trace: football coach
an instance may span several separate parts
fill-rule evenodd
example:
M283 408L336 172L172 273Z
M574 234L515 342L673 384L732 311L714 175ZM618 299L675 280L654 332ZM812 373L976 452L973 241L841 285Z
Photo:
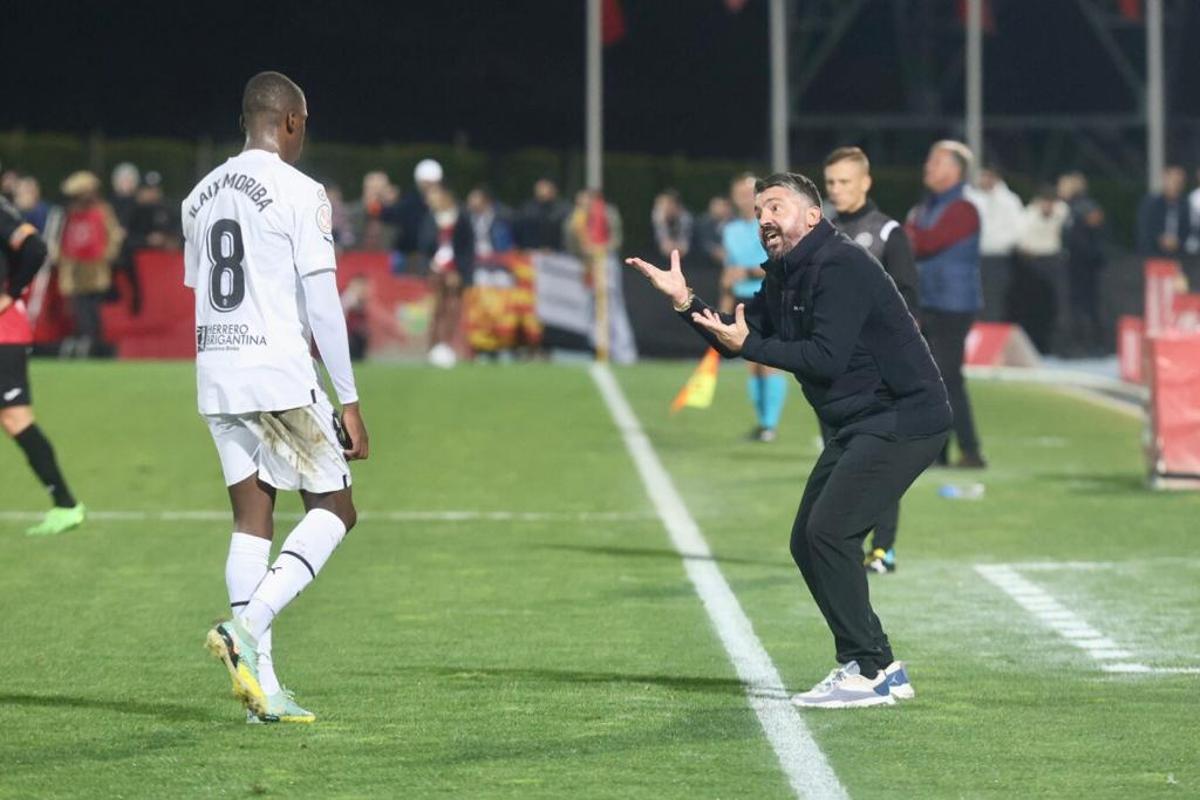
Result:
M888 639L870 603L861 545L868 531L934 460L946 442L952 418L945 387L928 348L892 279L869 252L838 231L822 215L820 194L811 179L795 173L778 173L756 182L755 208L761 241L768 255L762 289L730 315L718 313L692 293L682 272L677 251L666 271L635 257L626 260L672 301L675 311L725 357L738 357L793 373L819 418L833 433L808 478L791 533L791 554L835 639L837 665L825 680L792 699L798 706L836 708L890 704L913 695L903 663L895 661Z

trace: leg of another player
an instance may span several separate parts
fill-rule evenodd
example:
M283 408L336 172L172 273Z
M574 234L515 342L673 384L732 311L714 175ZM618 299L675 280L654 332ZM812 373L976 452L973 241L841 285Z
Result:
M260 480L256 473L228 488L234 516L234 530L230 542L225 574L231 612L235 616L242 614L248 605L252 595L267 573L273 532L273 516L276 494L276 489ZM268 629L258 639L258 679L263 691L268 697L280 692L280 685L275 673L272 652L272 632Z
M340 542L356 522L356 512L352 499L352 488L325 493L300 492L307 512L283 543L277 559L254 593L241 619L249 633L259 639L269 628L274 618L316 577Z
M0 425L22 450L33 472L51 496L54 506L42 522L28 530L29 535L49 535L62 533L81 524L85 517L85 509L73 496L59 467L52 445L37 424L31 406L19 405L0 409Z

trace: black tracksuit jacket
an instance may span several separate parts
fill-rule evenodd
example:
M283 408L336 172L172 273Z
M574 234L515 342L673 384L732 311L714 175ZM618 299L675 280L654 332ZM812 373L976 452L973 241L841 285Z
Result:
M741 356L750 361L793 373L821 421L839 437L860 432L882 435L888 438L936 435L951 427L951 413L944 384L926 343L894 283L876 259L824 219L781 260L763 264L766 276L762 287L746 305L745 316L750 332L740 353L732 353L719 345L714 335L692 321L691 314L709 307L698 299L680 316L726 357Z

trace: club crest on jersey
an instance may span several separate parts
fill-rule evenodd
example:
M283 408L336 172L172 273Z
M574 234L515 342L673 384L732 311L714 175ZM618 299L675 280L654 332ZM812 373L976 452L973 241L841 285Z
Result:
M323 234L330 235L332 232L332 214L330 205L327 203L319 206L316 211L316 218L317 226Z
M874 242L874 236L868 231L859 232L854 238L854 241L864 248L869 249Z

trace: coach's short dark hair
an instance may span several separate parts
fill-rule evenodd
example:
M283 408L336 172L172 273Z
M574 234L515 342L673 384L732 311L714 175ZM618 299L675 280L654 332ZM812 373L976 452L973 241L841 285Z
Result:
M780 172L758 180L755 184L755 193L759 194L773 187L781 187L806 197L813 206L820 207L822 202L818 188L812 180L802 174L787 172Z

